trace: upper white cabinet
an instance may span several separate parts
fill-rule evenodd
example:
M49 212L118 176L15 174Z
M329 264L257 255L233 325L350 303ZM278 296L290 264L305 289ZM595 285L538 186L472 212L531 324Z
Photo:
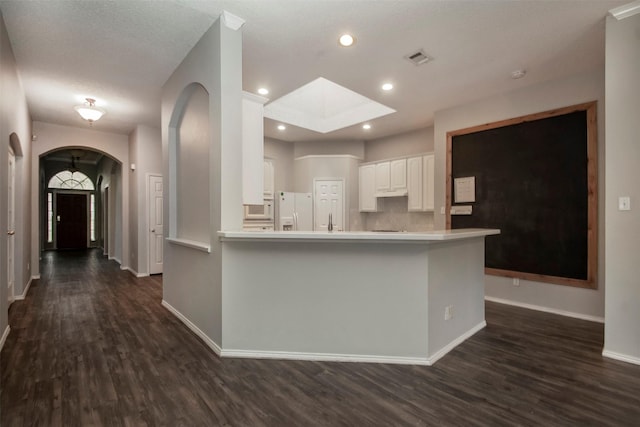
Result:
M264 168L264 187L263 198L270 200L274 198L275 189L275 175L274 166L272 161L265 158L263 162Z
M243 92L242 115L242 150L243 204L256 205L262 205L264 202L264 131L263 127L264 117L264 108L263 106L267 99L247 92Z
M374 165L375 167L375 188L376 192L384 192L392 190L391 189L390 168L390 164L389 160L384 162L380 162Z
M426 187L423 183L423 156L418 157L414 157L407 159L407 178L408 200L408 211L423 211L423 188Z
M433 154L423 156L423 211L433 211L434 209L435 176L435 166L434 164L435 158Z
M365 164L359 167L359 212L377 212L377 197L408 196L408 211L418 212L433 211L434 207L434 154L429 154L412 157L388 160Z
M390 181L391 191L401 191L407 189L407 159L398 159L390 162Z
M406 159L396 159L396 160L377 162L375 165L375 190L378 197L405 195L407 188L407 182Z
M408 207L408 211L433 211L434 207L434 155L429 155L414 157L407 159L407 167Z
M377 212L377 200L375 195L376 191L376 165L374 164L361 166L359 168L359 212Z

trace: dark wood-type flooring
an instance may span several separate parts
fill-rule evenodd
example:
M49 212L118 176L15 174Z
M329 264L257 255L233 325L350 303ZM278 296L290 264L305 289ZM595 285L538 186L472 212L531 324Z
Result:
M46 252L42 265L42 278L33 283L26 299L13 304L10 311L11 332L1 354L1 426L215 426L222 425L245 426L404 426L444 425L449 426L535 426L640 426L640 367L602 358L603 328L600 324L488 303L486 317L489 325L431 367L373 364L231 359L220 359L161 305L161 277L137 279L100 255L97 250L82 252Z

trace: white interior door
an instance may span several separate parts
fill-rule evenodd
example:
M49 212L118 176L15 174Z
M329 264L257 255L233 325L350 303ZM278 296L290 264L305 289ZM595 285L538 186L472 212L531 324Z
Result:
M315 183L314 205L315 231L328 231L329 214L331 214L333 227L334 231L344 231L344 184L342 180L316 180Z
M15 156L12 150L9 148L8 165L8 214L7 247L8 261L7 265L8 283L8 301L10 305L14 300L15 268L15 200Z
M149 274L159 274L163 272L163 185L162 176L156 175L149 175L148 180L148 203L147 210L148 214L149 234L148 246L149 250Z

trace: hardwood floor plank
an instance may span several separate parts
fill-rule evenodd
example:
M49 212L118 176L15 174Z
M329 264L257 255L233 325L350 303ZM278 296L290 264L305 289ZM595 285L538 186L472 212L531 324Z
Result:
M640 426L640 367L601 357L604 330L601 324L487 302L486 307L487 326L431 367L373 364L237 359L220 359L162 305L162 276L136 278L102 256L98 250L82 252L45 252L41 267L41 279L34 281L25 300L13 303L8 316L12 330L1 354L0 426L358 426L362 425L463 426Z

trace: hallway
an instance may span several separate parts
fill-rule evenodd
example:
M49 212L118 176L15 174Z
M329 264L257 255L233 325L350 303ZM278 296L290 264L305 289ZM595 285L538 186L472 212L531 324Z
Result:
M132 426L385 425L579 425L590 424L620 426L636 425L640 417L640 367L601 358L603 325L495 304L487 303L487 326L432 367L368 364L259 360L220 359L161 305L161 275L138 279L101 255L100 249L74 252L44 252L41 279L33 283L26 300L13 303L10 313L11 332L1 354L2 384L0 424L4 427L29 425L48 426L128 425Z

